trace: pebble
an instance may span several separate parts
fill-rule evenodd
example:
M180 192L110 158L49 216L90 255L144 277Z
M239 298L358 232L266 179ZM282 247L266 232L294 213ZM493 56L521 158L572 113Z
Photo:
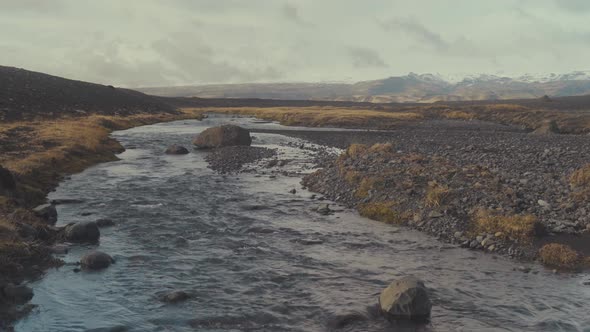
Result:
M443 217L443 214L437 211L432 211L428 214L429 218L438 218Z
M518 268L521 272L525 273L529 273L531 270L531 268L529 267L521 266Z

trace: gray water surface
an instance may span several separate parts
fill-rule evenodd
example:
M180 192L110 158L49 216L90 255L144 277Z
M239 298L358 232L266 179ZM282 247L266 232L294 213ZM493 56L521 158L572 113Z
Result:
M210 126L231 122L251 127L280 128L277 124L262 124L247 118L212 117L203 122L183 121L141 127L112 134L129 150L118 156L121 160L92 167L62 183L49 198L81 198L85 203L58 206L59 224L103 218L113 219L118 226L103 229L99 249L114 256L117 263L104 271L75 273L73 264L50 271L44 278L34 283L36 310L16 326L17 331L443 331L590 331L590 287L583 285L589 275L558 275L533 264L533 273L526 274L514 270L521 264L504 258L449 246L418 232L386 225L359 217L354 211L345 210L330 216L322 216L312 211L320 202L309 197L313 194L300 188L300 178L281 175L271 179L272 169L258 168L257 173L223 176L209 170L204 159L206 152L196 152L183 156L169 156L162 153L169 144L190 145L191 136ZM424 280L432 292L433 315L429 325L391 325L373 313L378 294L391 280L411 273ZM307 151L286 146L303 141L279 135L255 133L254 145L280 148L281 157L295 159L286 169L297 172L310 166ZM159 302L158 293L182 289L193 296L188 301L172 305ZM81 255L97 246L72 246L70 253L60 258L70 263L78 261Z

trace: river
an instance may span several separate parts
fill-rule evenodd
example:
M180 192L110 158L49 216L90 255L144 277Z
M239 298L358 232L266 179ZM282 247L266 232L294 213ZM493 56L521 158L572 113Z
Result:
M360 217L354 211L333 205L339 212L325 217L313 211L321 202L311 198L312 193L300 188L300 177L290 176L261 167L255 172L232 175L217 174L208 168L204 156L207 152L195 152L182 156L164 155L163 150L172 143L188 146L194 135L210 126L230 122L253 128L280 129L279 125L246 118L211 117L203 121L181 121L145 126L112 133L128 150L119 155L120 160L97 165L64 181L49 198L76 198L84 202L58 206L59 224L103 218L113 219L117 226L102 229L99 249L112 255L117 263L100 272L73 272L80 256L97 246L72 246L68 254L60 256L67 264L31 284L36 294L32 302L39 307L15 326L18 331L327 331L590 331L590 288L587 274L558 274L533 264L531 274L517 270L522 264L505 258L454 247L413 230L394 227ZM379 292L393 280L411 273L424 280L431 291L433 306L431 323L426 325L392 325L373 313ZM294 147L304 141L277 134L254 133L253 145L280 149L281 158L294 159L285 168L291 172L310 171L309 151ZM191 294L191 298L184 303L166 304L158 300L158 294L181 289Z

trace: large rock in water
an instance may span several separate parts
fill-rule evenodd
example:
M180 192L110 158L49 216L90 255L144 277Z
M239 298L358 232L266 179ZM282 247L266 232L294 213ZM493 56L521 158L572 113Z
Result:
M90 270L98 270L106 268L110 266L115 260L109 255L103 252L97 251L93 251L86 254L81 258L80 263L82 268Z
M86 221L67 225L65 228L65 239L71 242L82 243L97 243L100 237L100 232L96 222Z
M208 149L226 146L236 146L240 145L245 146L250 146L252 141L249 130L233 125L224 125L222 126L209 128L204 131L194 138L193 143L198 149Z
M385 317L391 320L397 320L401 319L422 321L429 319L432 305L426 287L422 281L413 276L408 276L393 282L385 289L381 293L379 299L379 305L381 310Z

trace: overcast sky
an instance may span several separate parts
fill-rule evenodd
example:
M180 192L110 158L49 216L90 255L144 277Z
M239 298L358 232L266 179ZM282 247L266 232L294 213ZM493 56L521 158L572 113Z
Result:
M0 0L0 64L19 67L77 79L122 86L157 86L202 83L268 82L281 81L354 81L404 75L409 72L451 74L492 73L512 76L527 73L558 73L590 69L590 0L495 0L491 1L453 0L199 0Z

